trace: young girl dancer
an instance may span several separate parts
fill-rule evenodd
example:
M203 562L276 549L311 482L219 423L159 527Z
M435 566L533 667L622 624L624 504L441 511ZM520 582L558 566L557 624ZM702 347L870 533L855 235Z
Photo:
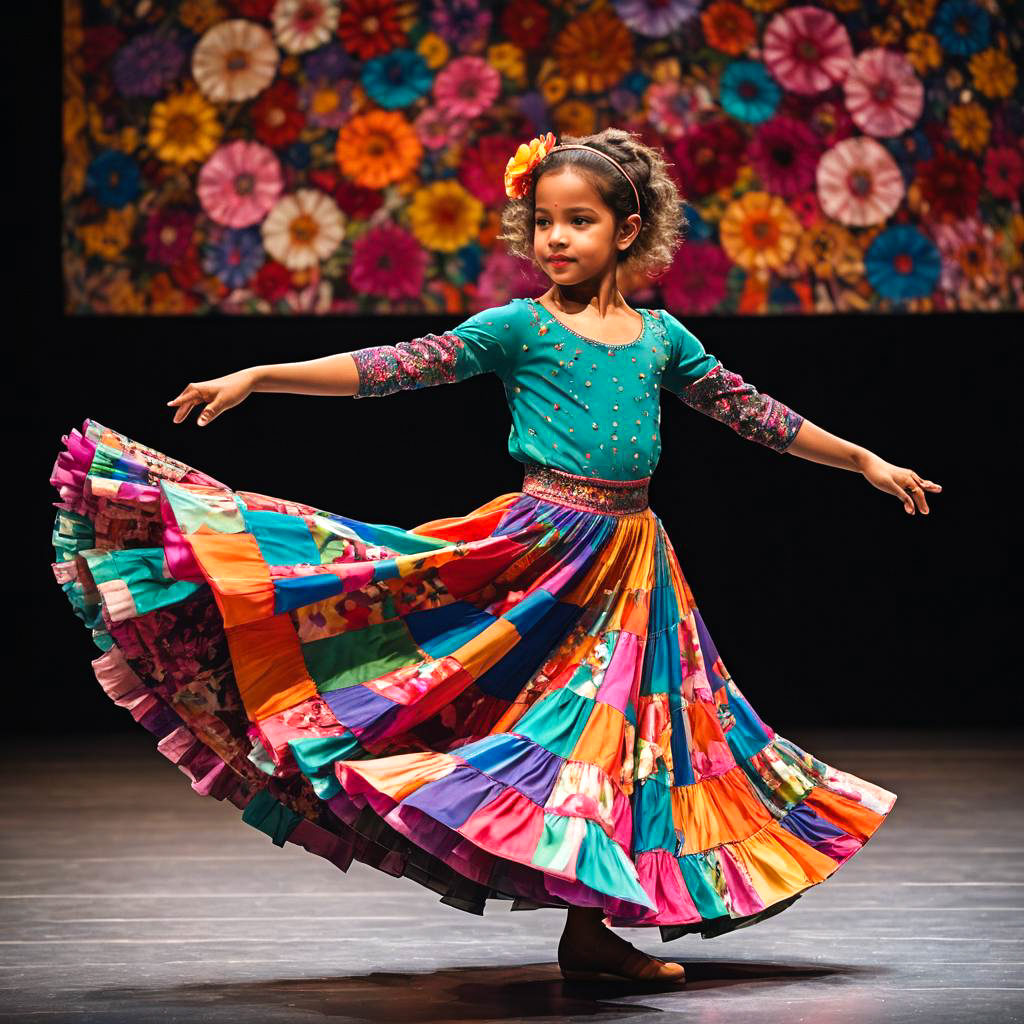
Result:
M177 424L199 406L204 426L257 391L371 398L494 372L502 380L512 419L508 451L525 466L522 490L494 498L467 514L407 528L363 522L295 502L239 490L89 419L65 441L50 480L59 490L54 573L104 653L92 665L106 692L160 739L158 749L188 773L197 792L231 801L278 845L292 841L346 869L353 859L431 887L450 906L481 915L488 899L512 900L512 910L567 909L557 960L564 977L685 981L683 966L646 955L607 927L659 927L664 942L695 931L707 939L776 915L835 872L885 821L897 795L814 758L765 724L737 687L712 641L661 521L648 505L648 484L661 452L659 397L663 389L771 450L858 472L914 514L940 486L822 429L727 370L669 311L629 308L616 286L619 267L646 271L667 266L679 244L684 207L660 153L623 130L555 144L551 133L522 146L508 162L502 239L551 277L547 292L475 314L451 331L304 362L259 366L188 386L171 402Z

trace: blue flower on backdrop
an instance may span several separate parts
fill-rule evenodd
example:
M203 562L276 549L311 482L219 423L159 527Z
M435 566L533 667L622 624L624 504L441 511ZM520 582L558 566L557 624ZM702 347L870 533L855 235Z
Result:
M204 271L215 275L227 286L232 289L244 287L265 262L266 256L259 228L225 229L214 242L204 245L202 263Z
M433 81L433 76L421 55L406 49L397 49L367 61L363 70L361 81L371 99L386 109L396 109L408 106L429 92Z
M732 116L749 123L760 123L772 117L778 106L782 95L781 88L760 62L751 60L740 60L730 63L722 74L720 88L720 100L723 107Z
M929 296L936 287L941 269L940 255L935 243L915 227L908 225L896 225L880 233L869 246L864 259L865 273L872 286L885 298L901 301Z
M942 47L950 53L963 57L970 56L988 47L991 35L991 23L989 13L971 0L945 0L938 9L932 24L932 30Z
M100 152L89 164L86 174L86 187L103 206L114 209L120 209L135 200L141 191L140 172L137 164L131 157L119 151L109 149Z

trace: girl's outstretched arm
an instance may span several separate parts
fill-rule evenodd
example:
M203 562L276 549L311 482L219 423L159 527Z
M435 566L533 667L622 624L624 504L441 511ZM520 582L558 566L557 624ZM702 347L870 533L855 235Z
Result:
M925 479L911 469L890 464L869 450L839 437L804 419L794 438L785 450L785 454L793 454L808 460L843 469L858 471L874 486L901 499L908 514L915 514L917 508L927 515L929 511L926 499L926 492L938 493L942 489L940 485Z

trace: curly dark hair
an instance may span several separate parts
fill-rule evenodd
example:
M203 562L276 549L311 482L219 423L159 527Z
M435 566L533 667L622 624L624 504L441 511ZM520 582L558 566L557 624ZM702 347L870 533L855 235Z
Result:
M639 213L643 221L640 231L630 246L618 254L619 267L625 272L657 277L671 266L675 253L683 243L683 234L688 223L683 199L668 172L663 151L642 142L638 133L610 127L598 133L586 136L562 136L557 143L589 145L605 153L621 164L636 186L640 202ZM596 154L577 149L563 151L554 149L532 170L532 180L527 195L521 199L509 199L502 211L502 232L497 237L507 242L509 252L539 267L534 252L535 189L541 175L569 166L590 182L614 215L616 228L636 209L636 198L630 185L614 166Z

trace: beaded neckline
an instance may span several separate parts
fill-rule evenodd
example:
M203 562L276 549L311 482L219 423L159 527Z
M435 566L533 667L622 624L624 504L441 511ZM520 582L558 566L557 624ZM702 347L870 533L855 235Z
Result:
M642 318L642 325L640 333L637 338L632 341L623 343L608 343L587 337L570 328L534 299L525 299L532 306L536 306L556 324L575 336L597 347L615 349L628 348L641 342L646 335L647 319L644 309L638 309Z

